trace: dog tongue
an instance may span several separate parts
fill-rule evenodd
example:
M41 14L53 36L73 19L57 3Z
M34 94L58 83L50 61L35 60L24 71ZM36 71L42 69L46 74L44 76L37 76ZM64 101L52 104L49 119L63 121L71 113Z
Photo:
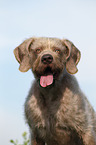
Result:
M46 76L41 76L40 80L40 84L42 87L46 87L52 84L53 82L53 75L48 75Z

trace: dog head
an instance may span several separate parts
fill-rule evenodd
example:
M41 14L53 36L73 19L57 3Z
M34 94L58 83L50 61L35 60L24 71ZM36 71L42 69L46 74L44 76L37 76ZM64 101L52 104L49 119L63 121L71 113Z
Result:
M40 84L42 87L46 87L53 84L53 80L58 79L63 72L65 67L69 74L74 74L78 71L76 66L78 63L80 59L80 51L75 47L73 43L68 40L65 39L63 40L55 38L45 38L39 37L41 38L31 38L26 40L20 45L16 48L15 47L14 53L17 60L20 64L19 70L23 72L25 72L32 68L32 70L36 78L40 80Z

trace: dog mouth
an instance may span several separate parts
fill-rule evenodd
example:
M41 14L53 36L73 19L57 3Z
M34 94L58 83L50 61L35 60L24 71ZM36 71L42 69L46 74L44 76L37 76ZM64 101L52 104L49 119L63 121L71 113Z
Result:
M40 77L40 85L44 88L53 84L54 76L54 74L51 68L49 67L47 67L44 72Z

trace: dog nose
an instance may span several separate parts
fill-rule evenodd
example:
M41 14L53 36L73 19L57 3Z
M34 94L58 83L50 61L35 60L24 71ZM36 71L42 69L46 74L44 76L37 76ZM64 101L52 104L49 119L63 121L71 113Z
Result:
M41 60L44 64L48 64L52 63L53 59L52 55L48 54L46 54L42 56Z

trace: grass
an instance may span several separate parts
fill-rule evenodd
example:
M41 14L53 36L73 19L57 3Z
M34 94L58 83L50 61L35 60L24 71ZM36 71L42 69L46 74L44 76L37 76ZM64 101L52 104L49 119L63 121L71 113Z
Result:
M20 144L18 140L14 140L16 141L13 140L10 140L10 143L14 144L12 145L30 145L29 140L27 136L27 133L25 131L22 135L23 139L23 143L21 144Z

